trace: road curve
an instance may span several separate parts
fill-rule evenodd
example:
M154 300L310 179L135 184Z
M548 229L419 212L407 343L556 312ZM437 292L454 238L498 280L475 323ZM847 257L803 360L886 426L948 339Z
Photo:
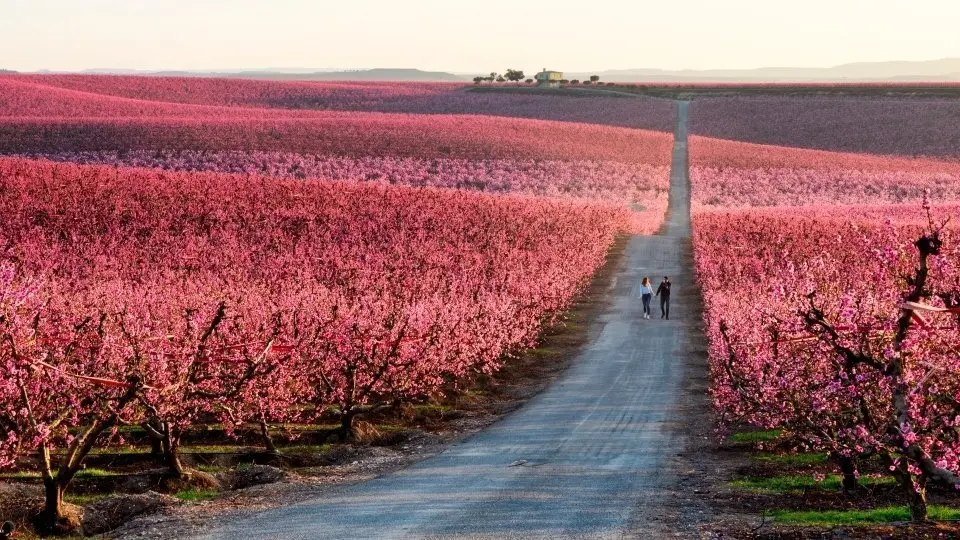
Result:
M659 235L631 238L625 260L615 277L613 302L591 325L589 342L559 381L510 416L440 454L391 475L339 489L321 499L261 512L211 531L203 538L496 538L619 537L642 533L643 515L657 511L661 492L673 481L663 472L682 440L669 423L682 391L689 334L697 323L693 275L689 255L690 228L686 130L687 104L681 101L678 110L668 217ZM657 281L669 274L674 284L671 320L662 321L655 300L653 320L642 320L638 288L644 274Z

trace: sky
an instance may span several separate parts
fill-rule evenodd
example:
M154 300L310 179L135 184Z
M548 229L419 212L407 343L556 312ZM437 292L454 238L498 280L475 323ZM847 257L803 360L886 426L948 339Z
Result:
M798 3L779 0L686 0L682 2L634 0L182 0L0 0L0 67L22 71L103 68L204 70L282 67L295 68L409 68L466 73L485 73L513 68L534 72L544 67L572 72L635 68L690 69L776 67L823 67L858 61L919 60L960 57L960 0L806 0Z

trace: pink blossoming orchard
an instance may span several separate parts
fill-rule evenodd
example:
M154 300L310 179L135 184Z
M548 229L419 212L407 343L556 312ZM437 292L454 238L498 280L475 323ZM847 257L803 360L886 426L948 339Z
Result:
M876 459L902 488L914 519L926 519L928 486L952 490L960 485L960 370L960 253L950 219L958 214L956 205L930 205L928 201L956 201L958 173L956 161L898 158L785 148L694 137L691 148L691 176L694 200L694 254L704 296L714 401L725 429L747 425L778 430L801 450L828 452L842 473L845 492L857 488L858 467Z
M536 345L584 292L620 236L657 233L668 209L675 102L631 96L471 91L457 84L279 82L204 78L0 74L0 470L42 482L46 500L34 519L40 534L70 533L71 507L65 497L89 461L100 453L140 450L161 474L155 488L173 492L206 482L184 450L200 433L217 432L279 456L298 430L341 442L357 435L363 419L466 391ZM928 517L928 491L952 492L960 482L960 249L952 217L960 211L960 166L956 127L941 118L957 116L955 101L863 100L847 97L706 98L691 105L689 148L694 259L703 296L712 399L723 435L742 429L772 429L789 451L828 454L846 494L855 497L864 472L890 476L915 521ZM829 131L865 119L883 127L865 134Z
M618 235L657 231L666 211L671 137L666 133L582 123L486 116L287 110L292 100L339 105L453 92L435 85L318 85L203 82L199 87L162 80L100 77L3 78L2 151L31 158L0 158L0 242L2 246L0 388L6 406L0 415L0 467L40 472L48 501L37 522L42 531L66 530L63 496L92 451L129 445L127 425L143 430L168 472L163 484L172 490L194 484L199 474L183 463L181 449L186 433L211 424L230 434L257 425L263 447L275 452L274 426L336 423L330 430L349 439L357 417L461 389L479 376L496 372L514 353L536 345L543 327L556 321L590 280Z

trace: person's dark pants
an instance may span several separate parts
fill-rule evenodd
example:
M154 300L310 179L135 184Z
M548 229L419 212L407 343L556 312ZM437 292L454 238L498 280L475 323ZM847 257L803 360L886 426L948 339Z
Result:
M642 298L643 308L643 312L646 316L651 314L651 308L650 306L652 298L652 294L643 294L641 298Z
M661 318L669 319L670 297L669 295L665 295L661 294L660 298Z

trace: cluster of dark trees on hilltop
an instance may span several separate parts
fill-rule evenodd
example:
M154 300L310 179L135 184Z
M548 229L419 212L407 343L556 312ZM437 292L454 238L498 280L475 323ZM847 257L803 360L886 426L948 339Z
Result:
M507 69L505 73L499 74L495 72L491 72L488 76L478 76L473 78L473 83L478 84L484 82L488 82L490 83L497 82L501 83L509 81L518 83L525 80L528 84L533 82L533 79L527 78L522 70Z
M498 82L496 83L514 82L518 84L522 81L528 84L534 83L534 79L530 78L526 78L525 73L521 70L507 69L502 75L492 71L488 76L478 76L473 78L474 84L478 85L484 82L491 83ZM581 83L586 85L593 84L604 84L599 82L600 77L597 75L591 75L589 80L585 80ZM559 81L562 84L581 84L579 79L570 80L564 79Z

